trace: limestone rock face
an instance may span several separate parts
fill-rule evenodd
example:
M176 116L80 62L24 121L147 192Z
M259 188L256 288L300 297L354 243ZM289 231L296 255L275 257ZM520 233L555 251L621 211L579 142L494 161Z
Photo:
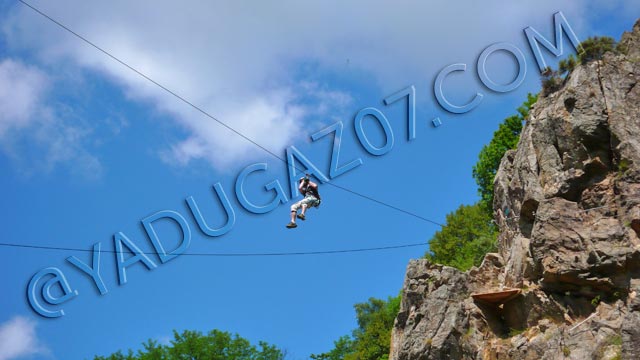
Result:
M487 255L482 265L465 273L421 260L414 260L408 265L401 308L393 330L391 359L640 359L640 83L640 20L631 32L625 33L620 42L626 53L618 54L608 53L600 60L577 66L570 74L560 90L540 98L531 111L516 150L508 151L503 158L495 180L494 213L500 228L499 253ZM522 289L521 295L503 304L475 303L469 294L498 290L504 287Z

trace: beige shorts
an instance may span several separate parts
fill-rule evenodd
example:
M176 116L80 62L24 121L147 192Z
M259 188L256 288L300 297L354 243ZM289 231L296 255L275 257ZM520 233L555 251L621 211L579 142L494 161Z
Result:
M313 196L306 196L305 198L297 202L291 206L291 211L293 212L297 212L302 206L302 205L306 204L308 208L316 206L319 202L317 198Z

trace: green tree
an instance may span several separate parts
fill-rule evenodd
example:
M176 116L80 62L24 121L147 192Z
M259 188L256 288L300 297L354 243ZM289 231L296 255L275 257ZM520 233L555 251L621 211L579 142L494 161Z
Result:
M310 359L321 360L344 360L346 357L355 352L354 340L348 335L344 335L334 342L334 348L328 352L320 354L314 354L310 355Z
M174 338L169 345L159 345L155 340L148 340L136 354L130 349L126 355L119 351L106 357L95 356L93 360L196 360L200 359L213 360L233 359L244 360L282 360L286 356L281 350L274 346L264 342L259 342L259 348L253 345L247 340L239 336L218 330L214 330L205 335L197 331L186 331L180 333L174 331Z
M401 299L400 295L395 297L390 297L386 300L371 298L366 303L359 303L354 306L356 313L358 328L353 331L351 336L344 336L334 342L334 347L330 352L314 355L310 355L311 359L322 360L384 360L388 359L390 348L391 333L395 319L399 310Z
M537 100L537 96L528 93L527 99L517 110L518 114L508 117L500 124L498 129L494 134L489 144L484 146L480 152L478 162L474 165L472 173L475 180L478 185L478 191L481 198L480 203L489 216L492 217L493 192L493 183L502 158L507 150L513 149L517 146L523 126L523 122L527 117L532 106Z
M159 345L157 341L150 339L145 343L143 345L144 351L139 351L138 354L137 359L142 360L166 360L170 359L166 349L161 345Z
M454 267L464 271L474 266L479 266L486 253L494 251L496 247L497 229L486 212L479 203L472 205L462 205L455 211L446 215L446 225L432 237L429 243L429 251L425 257L433 262Z
M353 355L345 358L350 360L387 359L390 351L390 345L391 333L395 319L399 310L401 300L400 295L396 297L389 297L386 301L374 298L370 298L368 302L355 305L359 328L354 331L355 345L355 351Z

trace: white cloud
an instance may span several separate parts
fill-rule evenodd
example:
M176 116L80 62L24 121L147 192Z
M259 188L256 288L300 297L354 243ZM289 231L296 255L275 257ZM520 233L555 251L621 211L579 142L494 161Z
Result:
M96 178L101 175L102 167L99 161L83 146L92 133L91 127L74 118L74 110L61 105L55 106L47 104L47 96L53 87L52 81L42 70L13 59L0 60L0 148L18 167L19 171L25 175L30 175L36 172L49 172L61 165L67 166L70 172L88 178Z
M40 70L9 59L0 62L0 110L0 137L9 129L14 128L21 128L29 124L32 119L37 107L38 101L48 85L47 77Z
M234 123L232 127L250 139L260 139L259 144L274 153L279 154L281 148L292 142L293 136L299 133L301 127L300 120L305 113L301 107L293 105L288 94L270 94L270 98L262 97L257 97L246 103L224 107L225 111L218 114L221 119L233 117ZM218 167L225 168L237 160L248 156L247 152L253 150L246 140L229 132L216 122L211 120L187 122L192 134L189 138L172 147L171 155L169 159L181 164L185 164L192 159L204 159L209 160Z
M4 323L0 324L0 360L9 360L16 359L31 355L42 354L49 354L49 350L41 344L36 335L36 323L32 320L20 316L16 316Z
M425 1L328 1L311 3L297 1L216 3L196 1L132 1L88 2L77 0L64 0L55 2L33 1L44 11L121 59L271 150L279 152L302 132L311 117L340 114L341 99L351 99L344 91L308 80L320 73L329 73L339 76L356 72L365 75L391 92L412 84L429 84L436 72L453 61L472 63L483 48L494 42L509 41L525 46L522 29L531 24L547 35L552 34L552 14L562 9L579 36L587 30L589 12L595 9L579 2L537 1L529 4L494 1L475 2ZM162 153L164 160L187 165L191 159L205 159L220 168L256 154L264 155L252 145L169 95L103 54L62 30L24 6L17 6L4 23L4 32L11 48L35 50L42 61L51 64L70 63L100 72L119 84L131 99L145 102L172 116L178 125L187 131L186 137L168 145ZM302 64L314 64L312 75L302 72Z

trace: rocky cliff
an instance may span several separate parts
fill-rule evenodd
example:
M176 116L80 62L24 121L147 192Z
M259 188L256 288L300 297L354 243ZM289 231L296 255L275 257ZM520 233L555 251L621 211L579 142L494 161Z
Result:
M495 182L494 214L500 229L498 253L488 254L480 267L466 272L420 260L411 261L407 269L401 308L393 329L390 359L640 359L640 84L640 21L620 41L627 54L606 53L602 59L578 66L570 73L561 89L539 99L531 111L516 150L509 151L502 160ZM472 294L497 292L506 288L520 290L518 295L496 301L473 300Z

